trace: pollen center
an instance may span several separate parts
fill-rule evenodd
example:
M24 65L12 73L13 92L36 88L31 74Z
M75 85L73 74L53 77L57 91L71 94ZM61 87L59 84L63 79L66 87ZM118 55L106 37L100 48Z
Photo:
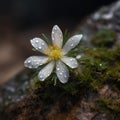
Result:
M61 51L59 50L53 50L51 53L52 58L55 60L56 60L60 59L62 55L61 56Z
M60 47L53 45L55 46L50 46L48 50L46 50L46 54L48 55L48 61L53 60L57 60L61 59L61 58L63 55L61 48L58 48Z

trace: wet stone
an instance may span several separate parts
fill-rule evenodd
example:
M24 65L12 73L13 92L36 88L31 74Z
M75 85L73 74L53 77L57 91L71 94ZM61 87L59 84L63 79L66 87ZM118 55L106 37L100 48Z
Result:
M29 80L28 76L22 73L23 74L20 74L18 75L7 83L3 85L0 85L0 118L1 118L3 114L2 114L5 109L6 108L13 104L14 104L20 101L26 97L27 93L28 82Z
M120 16L120 1L118 0L117 2L113 3L113 4L102 8L96 12L91 17L94 22L98 22L99 21L104 22L102 23L106 26L105 27L119 31L120 31L120 18L119 20Z

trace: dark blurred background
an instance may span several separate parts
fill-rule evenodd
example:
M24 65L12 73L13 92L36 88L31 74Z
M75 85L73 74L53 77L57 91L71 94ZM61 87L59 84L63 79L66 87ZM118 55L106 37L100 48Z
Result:
M63 31L66 29L73 31L80 22L84 17L89 15L102 6L104 6L116 1L117 0L0 0L0 77L0 83L3 83L11 78L23 70L24 66L23 65L24 59L33 54L35 55L36 54L32 52L31 48L32 48L29 42L29 40L33 38L34 37L40 37L41 33L50 34L52 27L54 24L58 24L62 29Z
M92 12L99 8L101 6L109 4L112 2L116 1L114 0L0 0L0 17L4 22L4 19L10 20L12 22L19 28L23 28L22 29L26 28L30 28L39 24L39 25L48 22L52 21L56 22L56 20L63 19L65 20L66 19L70 21L77 21L77 22L85 16L90 14Z

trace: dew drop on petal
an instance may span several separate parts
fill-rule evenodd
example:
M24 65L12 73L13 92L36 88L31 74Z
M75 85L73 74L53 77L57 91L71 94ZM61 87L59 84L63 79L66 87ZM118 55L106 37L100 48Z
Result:
M72 49L76 47L79 43L82 37L81 33L80 35L75 35L68 39L68 40L63 47L63 50L66 55L71 49Z
M29 66L27 67L31 69L32 67L33 66Z
M60 61L58 61L56 65L56 70L57 70L56 73L57 71L57 76L61 83L66 83L68 81L69 73L69 72L65 64ZM59 68L59 72L57 69L57 68Z
M58 73L61 75L62 75L62 72Z
M32 56L28 58L27 58L24 63L24 66L30 68L37 68L41 65L45 64L47 61L48 57L44 56Z
M39 41L37 40L34 42L39 43Z
M36 66L37 65L41 65L41 63L39 64L39 62L36 62Z
M58 72L60 69L61 68L57 68Z
M42 49L42 47L37 47L40 49Z
M57 27L55 26L54 30L57 30Z
M42 47L43 46L46 44L42 43Z
M73 62L74 60L75 59L71 58L70 61Z
M41 76L40 74L40 78L43 78L42 74Z
M34 46L33 42L32 45L33 46Z
M48 49L48 46L46 42L40 38L34 38L30 41L31 43L34 48L42 53L45 53L46 49ZM45 45L42 45L43 44Z
M73 45L74 44L71 44L71 48Z
M52 72L54 68L54 62L52 62L48 63L44 68L42 68L38 75L38 78L42 81L43 81L48 77L49 77ZM42 80L41 78L42 75Z
M51 37L52 37L53 45L56 45L61 48L62 46L63 40L63 36L62 32L58 26L56 25L54 26L53 27Z
M76 59L71 57L64 56L61 60L67 65L73 69L73 68L77 68L78 67L78 63Z
M28 63L31 63L30 59L29 61L28 59Z
M41 74L39 77L41 80L42 82L44 80L44 76Z
M66 77L68 76L64 75L65 78L68 78Z

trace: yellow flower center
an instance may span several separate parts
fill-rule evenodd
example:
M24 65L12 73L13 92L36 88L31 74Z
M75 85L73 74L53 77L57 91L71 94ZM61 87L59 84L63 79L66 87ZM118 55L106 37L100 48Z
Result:
M45 53L46 53L47 56L48 54L48 61L53 60L58 60L62 58L63 54L62 50L61 49L61 48L56 45L52 45L54 46L49 46L49 50L48 48Z

